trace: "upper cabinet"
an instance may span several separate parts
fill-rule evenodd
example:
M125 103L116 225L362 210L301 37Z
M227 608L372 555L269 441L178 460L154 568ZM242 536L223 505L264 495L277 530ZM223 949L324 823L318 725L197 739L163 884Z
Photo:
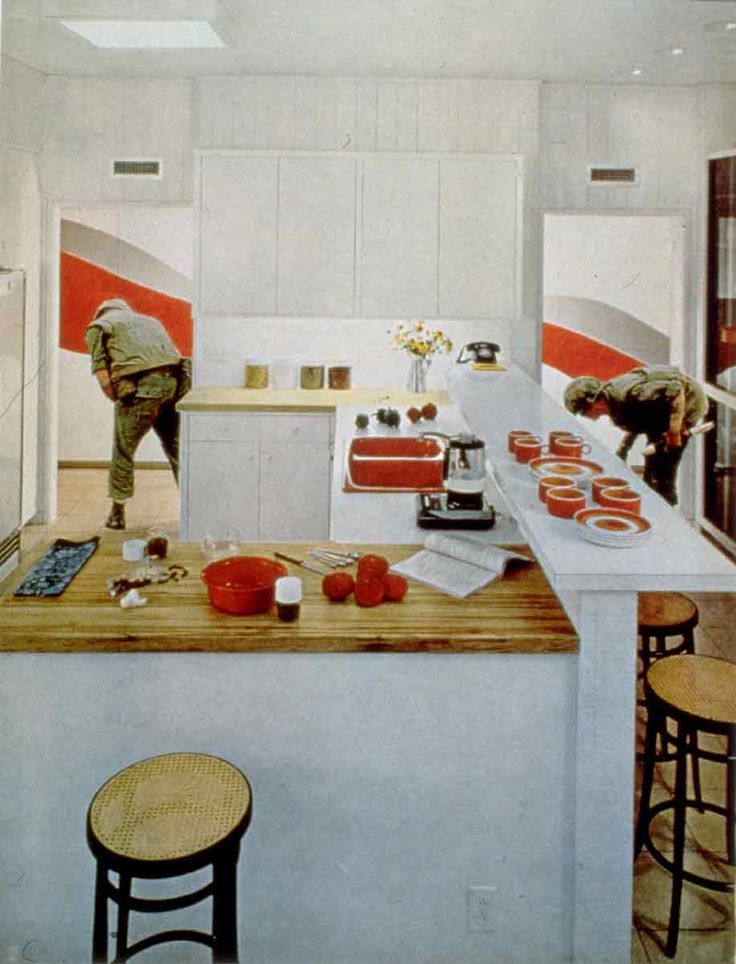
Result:
M440 317L467 318L514 317L517 310L521 186L520 159L513 156L387 155L204 153L200 155L199 196L198 306L200 314L264 314L395 318Z

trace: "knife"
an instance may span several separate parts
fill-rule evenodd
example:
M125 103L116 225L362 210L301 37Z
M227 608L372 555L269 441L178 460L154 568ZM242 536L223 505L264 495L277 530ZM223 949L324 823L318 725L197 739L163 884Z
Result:
M304 560L300 560L278 552L274 552L274 556L279 559L286 561L321 575L326 575L330 570Z

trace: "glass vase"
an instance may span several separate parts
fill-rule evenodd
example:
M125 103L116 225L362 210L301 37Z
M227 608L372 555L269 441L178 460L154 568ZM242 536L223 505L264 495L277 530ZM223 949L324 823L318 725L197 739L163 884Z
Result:
M409 391L415 393L425 393L427 390L427 376L432 360L424 356L412 355L411 357L409 375L407 385Z

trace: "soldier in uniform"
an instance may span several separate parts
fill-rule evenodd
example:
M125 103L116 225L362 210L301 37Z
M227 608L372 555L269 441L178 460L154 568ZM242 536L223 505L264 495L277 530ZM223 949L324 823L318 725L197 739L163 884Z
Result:
M706 396L698 383L672 366L654 365L635 369L604 382L592 376L583 376L572 380L565 390L564 403L569 411L596 420L603 415L608 415L613 423L626 433L616 453L625 460L637 435L644 434L655 451L645 456L644 481L672 505L677 505L676 475L691 430L707 411Z
M125 529L125 501L132 497L134 489L134 456L140 442L151 429L158 435L175 477L178 481L179 416L174 403L189 389L191 372L189 359L182 358L161 322L153 317L136 313L120 298L102 302L84 334L91 357L92 369L104 394L115 403L113 448L109 474L109 493L112 503L105 525L112 529Z

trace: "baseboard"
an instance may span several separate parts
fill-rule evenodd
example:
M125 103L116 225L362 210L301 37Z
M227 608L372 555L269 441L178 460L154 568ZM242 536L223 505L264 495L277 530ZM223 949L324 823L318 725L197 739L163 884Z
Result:
M58 469L102 469L107 470L109 467L109 461L90 460L62 460L58 462ZM170 470L169 462L147 461L135 462L135 469L159 469Z

